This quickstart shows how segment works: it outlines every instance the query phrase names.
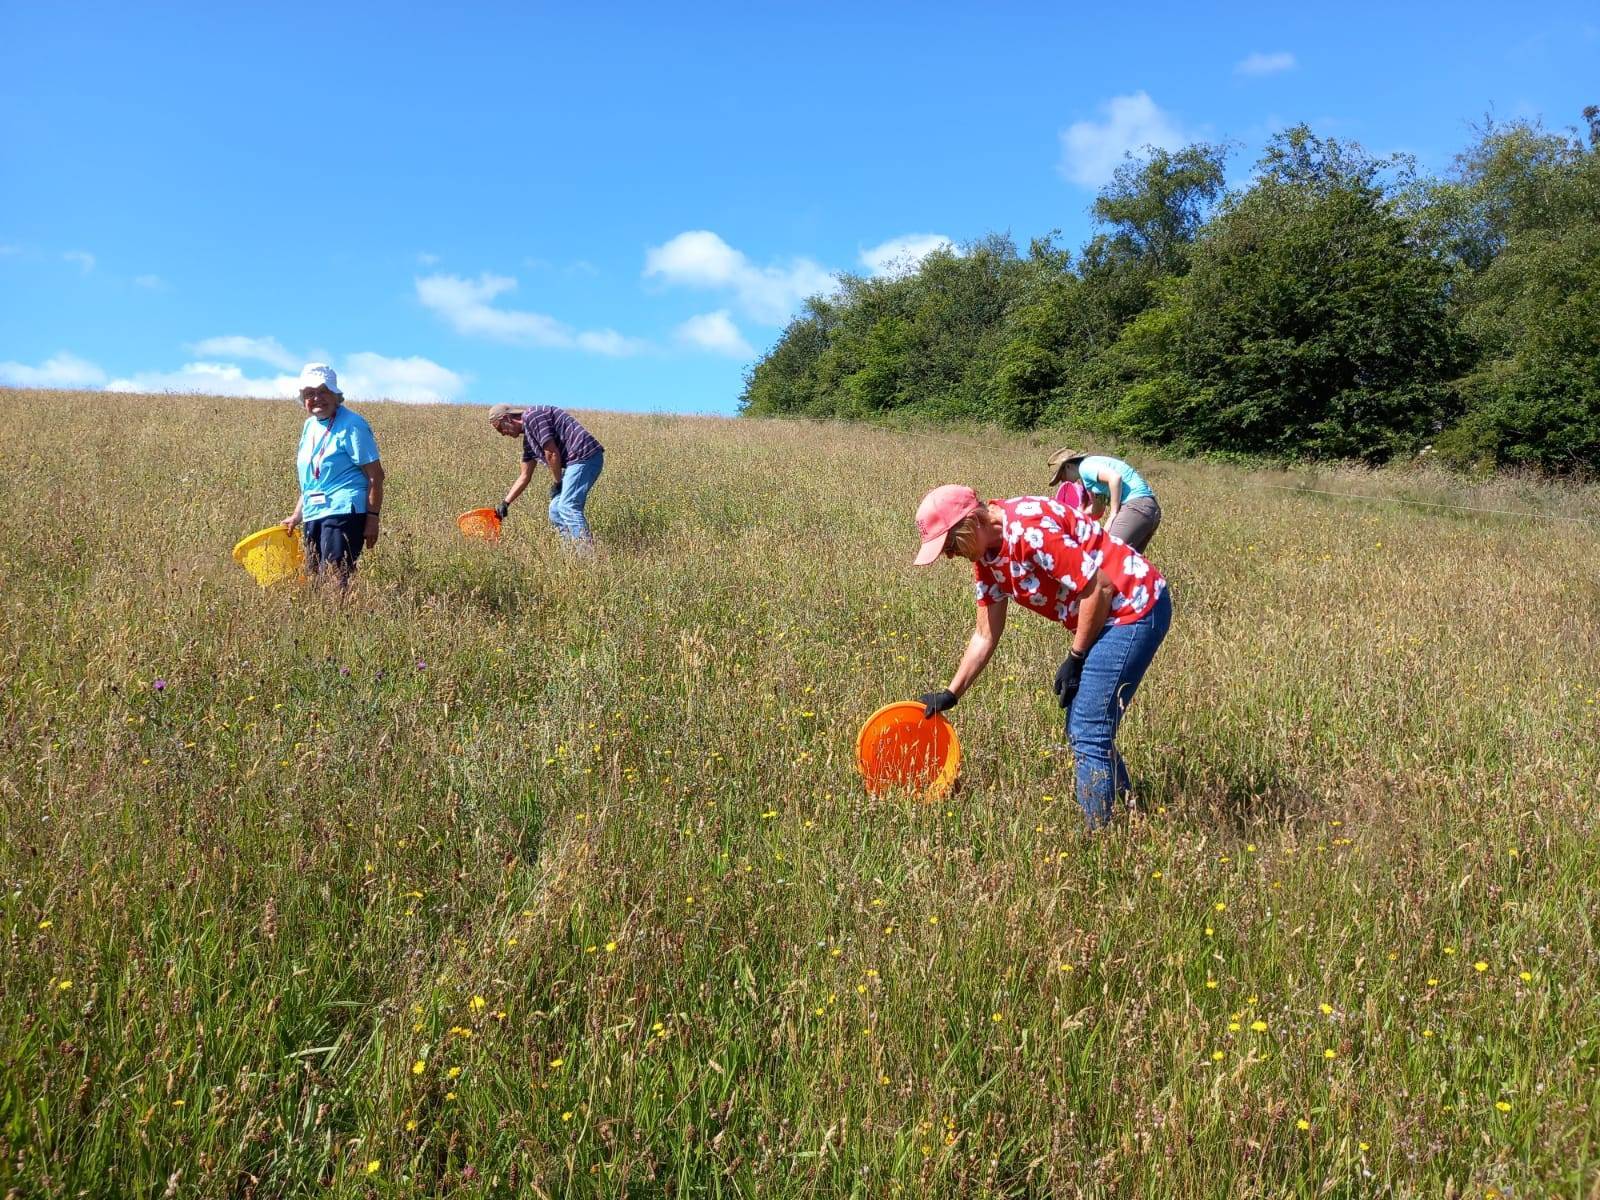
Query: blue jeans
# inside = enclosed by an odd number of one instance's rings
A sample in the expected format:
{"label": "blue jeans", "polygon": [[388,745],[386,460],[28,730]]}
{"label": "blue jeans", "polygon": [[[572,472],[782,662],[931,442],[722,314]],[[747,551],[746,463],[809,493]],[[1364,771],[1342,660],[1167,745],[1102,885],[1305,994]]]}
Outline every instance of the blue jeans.
{"label": "blue jeans", "polygon": [[303,524],[303,543],[308,573],[315,575],[324,569],[331,570],[341,582],[347,582],[363,549],[366,513],[335,514]]}
{"label": "blue jeans", "polygon": [[1110,822],[1114,800],[1125,799],[1130,787],[1127,768],[1114,744],[1120,721],[1170,626],[1173,609],[1169,591],[1163,591],[1155,606],[1137,622],[1118,626],[1108,625],[1091,648],[1083,667],[1079,688],[1066,717],[1066,733],[1075,757],[1076,799],[1093,829]]}
{"label": "blue jeans", "polygon": [[576,462],[568,463],[563,471],[560,489],[551,497],[548,511],[550,520],[562,536],[584,543],[593,542],[585,516],[584,509],[589,491],[602,472],[604,456],[601,452]]}

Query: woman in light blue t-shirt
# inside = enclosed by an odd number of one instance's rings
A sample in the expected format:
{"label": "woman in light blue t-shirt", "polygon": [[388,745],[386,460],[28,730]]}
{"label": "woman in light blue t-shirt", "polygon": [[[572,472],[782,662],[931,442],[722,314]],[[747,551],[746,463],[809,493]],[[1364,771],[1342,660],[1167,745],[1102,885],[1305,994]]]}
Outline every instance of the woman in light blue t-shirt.
{"label": "woman in light blue t-shirt", "polygon": [[299,378],[299,396],[307,413],[295,461],[301,495],[292,514],[281,523],[289,530],[302,525],[307,567],[313,575],[327,567],[343,585],[347,583],[362,549],[374,546],[378,539],[384,475],[375,438],[365,418],[342,405],[343,398],[334,369],[322,364],[307,364]]}
{"label": "woman in light blue t-shirt", "polygon": [[1126,462],[1112,457],[1065,449],[1051,456],[1050,464],[1055,470],[1052,486],[1077,479],[1089,495],[1094,516],[1101,520],[1106,531],[1142,553],[1159,526],[1162,513],[1154,492],[1140,474]]}

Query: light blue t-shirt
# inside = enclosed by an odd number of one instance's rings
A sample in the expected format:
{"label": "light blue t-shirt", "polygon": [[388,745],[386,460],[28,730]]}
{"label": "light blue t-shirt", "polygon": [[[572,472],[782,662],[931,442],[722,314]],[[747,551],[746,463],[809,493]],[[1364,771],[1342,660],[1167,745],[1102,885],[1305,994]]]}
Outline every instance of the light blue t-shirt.
{"label": "light blue t-shirt", "polygon": [[1154,492],[1140,475],[1127,462],[1107,456],[1088,456],[1080,462],[1079,473],[1084,486],[1098,498],[1109,500],[1109,486],[1097,476],[1109,469],[1111,473],[1120,476],[1122,483],[1122,502],[1142,497],[1154,498]]}
{"label": "light blue t-shirt", "polygon": [[379,462],[379,451],[368,421],[341,403],[328,423],[309,416],[305,421],[296,458],[296,463],[302,498],[302,521],[311,521],[330,516],[366,512],[368,482],[360,467]]}

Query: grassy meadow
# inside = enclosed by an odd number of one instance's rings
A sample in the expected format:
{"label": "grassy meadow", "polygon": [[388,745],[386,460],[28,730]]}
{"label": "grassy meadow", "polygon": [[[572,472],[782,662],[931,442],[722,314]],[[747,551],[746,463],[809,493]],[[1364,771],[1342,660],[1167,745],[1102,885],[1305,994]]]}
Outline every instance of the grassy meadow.
{"label": "grassy meadow", "polygon": [[[912,508],[927,486],[960,479],[993,496],[1042,490],[1046,438],[995,434],[931,438],[857,427],[593,414],[609,463],[589,506],[602,553],[582,562],[555,544],[536,483],[495,548],[460,539],[455,513],[497,500],[517,471],[517,451],[473,410],[366,405],[388,469],[384,535],[347,599],[256,586],[227,556],[234,541],[292,508],[295,403],[0,391],[0,935],[0,1193],[9,1197],[564,1196],[1594,1196],[1600,1193],[1600,574],[1595,525],[1407,508],[1260,489],[1288,478],[1210,464],[1141,459],[1167,513],[1149,554],[1173,582],[1177,617],[1120,738],[1143,806],[1100,836],[1083,833],[1049,681],[1067,643],[1060,627],[1016,612],[990,670],[952,715],[966,749],[963,785],[939,805],[865,796],[854,773],[854,732],[875,707],[944,685],[973,620],[965,565],[912,569]],[[1600,494],[1330,473],[1326,490],[1423,488],[1430,498],[1600,517]]]}

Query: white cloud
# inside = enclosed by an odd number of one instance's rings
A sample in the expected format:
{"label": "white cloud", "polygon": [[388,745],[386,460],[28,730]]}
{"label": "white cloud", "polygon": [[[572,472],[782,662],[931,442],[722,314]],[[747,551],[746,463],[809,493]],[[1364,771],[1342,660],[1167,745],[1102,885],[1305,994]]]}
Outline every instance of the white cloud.
{"label": "white cloud", "polygon": [[80,272],[85,275],[93,271],[97,261],[95,256],[91,253],[79,250],[64,252],[61,257],[63,261],[76,264],[80,268]]}
{"label": "white cloud", "polygon": [[357,352],[346,357],[339,371],[340,383],[346,395],[352,398],[384,399],[419,404],[445,403],[460,398],[467,385],[466,377],[423,357],[390,358],[373,352]]}
{"label": "white cloud", "polygon": [[1076,121],[1060,134],[1062,157],[1059,170],[1070,182],[1087,187],[1098,187],[1109,180],[1127,153],[1149,145],[1174,151],[1188,140],[1175,120],[1159,108],[1146,92],[1141,90],[1130,95],[1115,97],[1100,106],[1101,120]]}
{"label": "white cloud", "polygon": [[913,233],[890,239],[878,245],[860,251],[859,260],[875,277],[906,273],[915,269],[926,255],[942,248],[955,248],[952,240],[944,235]]}
{"label": "white cloud", "polygon": [[0,384],[21,387],[91,389],[100,387],[106,380],[106,373],[96,365],[69,353],[58,353],[36,367],[13,361],[0,362]]}
{"label": "white cloud", "polygon": [[1292,70],[1298,65],[1296,57],[1292,52],[1280,51],[1270,53],[1254,52],[1235,65],[1235,74],[1249,76],[1264,76]]}
{"label": "white cloud", "polygon": [[623,356],[641,351],[645,343],[609,329],[580,331],[546,314],[494,307],[493,300],[518,286],[514,278],[484,273],[473,279],[450,275],[435,275],[417,278],[414,283],[419,301],[463,335],[520,345],[580,350],[612,356]]}
{"label": "white cloud", "polygon": [[282,375],[271,378],[254,378],[247,375],[241,367],[234,363],[197,361],[185,364],[173,371],[148,371],[110,380],[105,385],[105,390],[113,392],[144,393],[171,392],[240,397],[287,398],[297,395],[297,375]]}
{"label": "white cloud", "polygon": [[226,335],[203,339],[189,345],[188,349],[196,355],[219,358],[239,358],[266,363],[283,371],[298,371],[304,360],[290,352],[273,337],[253,337],[237,335]]}
{"label": "white cloud", "polygon": [[157,274],[142,274],[133,277],[132,283],[139,288],[152,291],[162,291],[166,289],[166,282]]}
{"label": "white cloud", "polygon": [[834,275],[812,260],[798,257],[786,265],[757,266],[712,231],[700,230],[681,233],[662,245],[647,250],[644,276],[661,278],[670,284],[731,291],[742,310],[750,317],[767,324],[783,324],[805,298],[834,289]]}
{"label": "white cloud", "polygon": [[694,316],[677,327],[675,335],[680,343],[702,350],[731,357],[747,358],[753,356],[755,350],[744,338],[726,308]]}

